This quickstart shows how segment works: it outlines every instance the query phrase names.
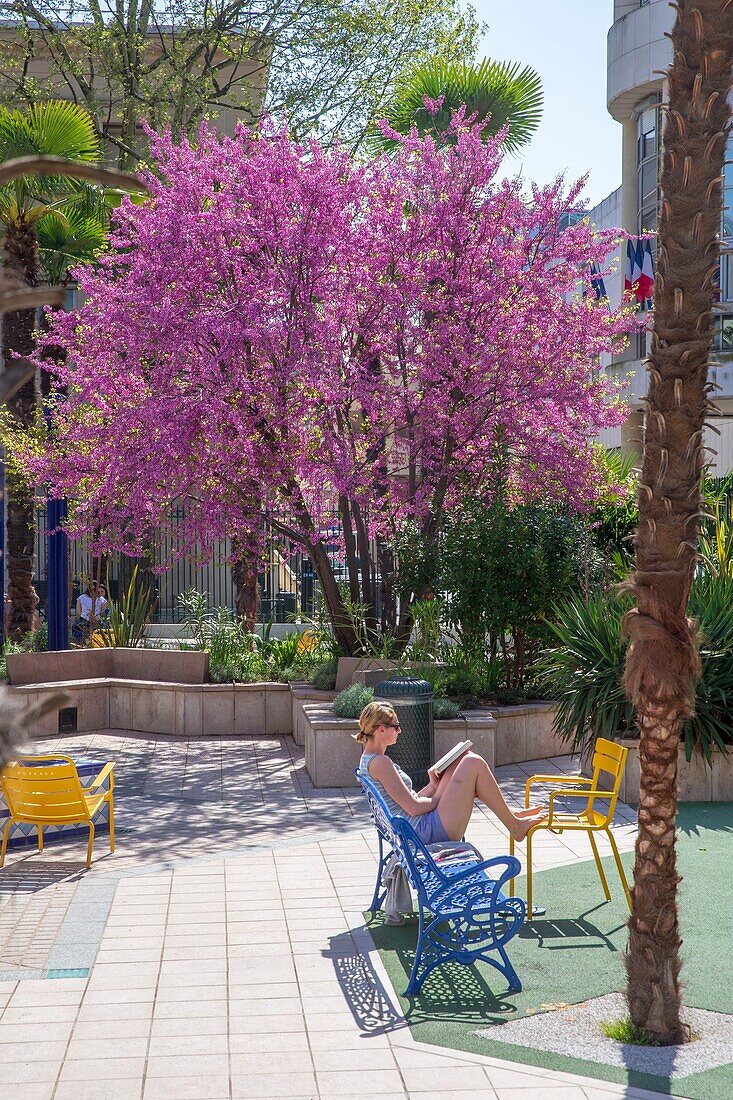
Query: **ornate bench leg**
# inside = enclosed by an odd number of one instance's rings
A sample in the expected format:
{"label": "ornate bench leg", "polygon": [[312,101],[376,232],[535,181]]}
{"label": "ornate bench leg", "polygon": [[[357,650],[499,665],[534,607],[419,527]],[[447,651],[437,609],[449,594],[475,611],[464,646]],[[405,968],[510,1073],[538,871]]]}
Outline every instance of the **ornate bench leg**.
{"label": "ornate bench leg", "polygon": [[425,919],[422,905],[420,905],[419,912],[418,941],[417,941],[415,957],[409,981],[403,996],[414,996],[418,994],[430,973],[442,962],[447,960],[450,956],[442,951],[425,932]]}

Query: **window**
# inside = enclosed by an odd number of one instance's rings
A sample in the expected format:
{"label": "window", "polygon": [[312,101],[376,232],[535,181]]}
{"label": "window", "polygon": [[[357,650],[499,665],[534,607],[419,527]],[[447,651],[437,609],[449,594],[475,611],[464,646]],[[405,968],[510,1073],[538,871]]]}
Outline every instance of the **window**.
{"label": "window", "polygon": [[659,200],[660,143],[661,125],[660,107],[658,102],[652,102],[640,112],[637,122],[637,219],[639,232],[656,231]]}

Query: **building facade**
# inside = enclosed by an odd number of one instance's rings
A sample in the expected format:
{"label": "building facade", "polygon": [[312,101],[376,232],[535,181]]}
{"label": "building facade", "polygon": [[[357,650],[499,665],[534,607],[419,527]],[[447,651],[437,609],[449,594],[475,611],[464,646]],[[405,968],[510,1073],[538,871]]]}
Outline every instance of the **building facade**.
{"label": "building facade", "polygon": [[[614,0],[614,20],[608,34],[607,103],[609,112],[622,126],[621,158],[622,186],[590,212],[593,221],[600,227],[620,226],[632,235],[657,229],[663,117],[661,107],[667,94],[664,74],[671,60],[671,43],[666,35],[673,28],[674,10],[666,0]],[[721,387],[713,396],[721,411],[714,424],[720,434],[708,429],[706,444],[717,452],[714,459],[715,474],[721,475],[733,470],[733,140],[728,146],[724,199],[724,215],[721,230],[722,249],[719,302],[716,308],[715,338],[712,359],[718,364],[711,372],[711,380]],[[646,372],[643,362],[646,352],[646,336],[634,337],[626,352],[606,367],[629,385],[625,394],[632,409],[629,419],[622,428],[606,433],[603,442],[610,446],[636,449],[644,428],[640,402],[646,391]],[[612,304],[619,302],[623,287],[625,257],[619,257],[617,272],[605,282]]]}

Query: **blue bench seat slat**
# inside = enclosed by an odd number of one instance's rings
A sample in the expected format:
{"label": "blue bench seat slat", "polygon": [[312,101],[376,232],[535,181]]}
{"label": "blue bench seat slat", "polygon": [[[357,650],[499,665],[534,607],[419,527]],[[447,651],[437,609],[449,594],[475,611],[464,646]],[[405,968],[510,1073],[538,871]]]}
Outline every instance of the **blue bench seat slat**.
{"label": "blue bench seat slat", "polygon": [[512,992],[521,991],[521,983],[507,956],[505,946],[520,930],[527,915],[524,900],[504,894],[502,887],[520,872],[521,866],[516,857],[508,855],[482,861],[477,852],[472,857],[438,861],[405,817],[391,815],[375,783],[357,770],[356,775],[367,798],[379,839],[379,863],[375,888],[370,909],[374,912],[381,907],[386,892],[382,886],[382,873],[389,859],[396,855],[418,897],[418,939],[414,963],[405,996],[417,995],[431,972],[439,965],[452,961],[468,966],[480,959],[497,969],[506,979]]}

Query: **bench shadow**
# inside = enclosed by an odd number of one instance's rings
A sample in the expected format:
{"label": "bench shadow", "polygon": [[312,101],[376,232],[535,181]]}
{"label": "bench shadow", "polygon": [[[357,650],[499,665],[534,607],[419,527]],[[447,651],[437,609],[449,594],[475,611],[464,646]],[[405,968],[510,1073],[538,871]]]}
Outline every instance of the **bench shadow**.
{"label": "bench shadow", "polygon": [[323,954],[332,961],[334,971],[342,993],[356,1023],[365,1037],[393,1032],[405,1026],[402,1016],[394,1010],[391,998],[367,956],[358,950],[349,932],[329,937],[329,950]]}
{"label": "bench shadow", "polygon": [[[480,1026],[505,1023],[517,1010],[512,994],[504,990],[498,993],[490,986],[476,967],[449,962],[441,965],[430,974],[420,994],[406,999],[405,1018],[411,1026],[428,1021]],[[383,923],[380,918],[373,918],[366,925],[379,952],[387,952],[399,962],[401,974],[399,981],[395,981],[395,989],[404,1002],[403,991],[407,984],[414,960],[416,941],[416,922],[412,920],[401,926],[390,926]],[[496,974],[497,983],[501,984],[502,978]]]}

